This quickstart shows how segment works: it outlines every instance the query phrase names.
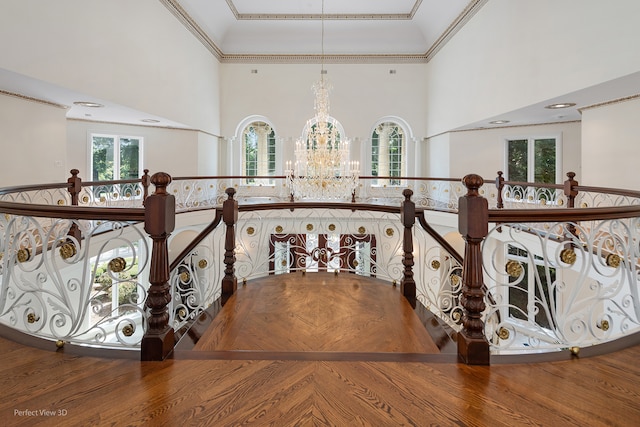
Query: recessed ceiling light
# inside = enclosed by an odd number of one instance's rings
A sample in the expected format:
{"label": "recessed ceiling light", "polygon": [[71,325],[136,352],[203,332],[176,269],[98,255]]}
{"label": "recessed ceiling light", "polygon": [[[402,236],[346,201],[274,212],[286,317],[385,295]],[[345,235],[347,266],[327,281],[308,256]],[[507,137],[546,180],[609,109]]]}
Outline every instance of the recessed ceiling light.
{"label": "recessed ceiling light", "polygon": [[160,121],[161,120],[151,119],[141,119],[142,122],[149,123],[159,123]]}
{"label": "recessed ceiling light", "polygon": [[550,109],[559,109],[572,107],[576,105],[575,103],[555,103],[557,104],[552,104],[545,106],[545,108]]}
{"label": "recessed ceiling light", "polygon": [[98,108],[104,107],[104,105],[98,103],[86,101],[78,101],[74,102],[74,106],[75,105],[87,107]]}
{"label": "recessed ceiling light", "polygon": [[505,124],[511,122],[508,120],[496,120],[489,122],[489,124]]}

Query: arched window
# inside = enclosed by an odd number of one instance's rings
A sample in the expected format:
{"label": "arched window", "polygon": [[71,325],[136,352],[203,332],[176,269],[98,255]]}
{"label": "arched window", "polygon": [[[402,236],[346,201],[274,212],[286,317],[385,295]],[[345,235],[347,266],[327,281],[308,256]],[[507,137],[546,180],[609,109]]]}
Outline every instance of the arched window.
{"label": "arched window", "polygon": [[269,179],[250,178],[248,177],[271,176],[275,175],[276,165],[276,140],[274,130],[265,122],[255,121],[246,126],[242,133],[242,173],[246,176],[244,184],[273,184],[273,180]]}
{"label": "arched window", "polygon": [[399,177],[406,176],[406,147],[404,131],[402,127],[396,123],[392,122],[382,122],[374,130],[372,136],[371,166],[372,176],[383,177],[376,180],[375,185],[401,185],[401,180],[386,177]]}

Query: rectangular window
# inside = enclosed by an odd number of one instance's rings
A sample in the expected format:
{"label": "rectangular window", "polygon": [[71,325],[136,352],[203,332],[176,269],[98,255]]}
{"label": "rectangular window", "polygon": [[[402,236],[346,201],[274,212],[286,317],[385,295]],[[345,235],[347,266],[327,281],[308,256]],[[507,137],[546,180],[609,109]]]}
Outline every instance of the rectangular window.
{"label": "rectangular window", "polygon": [[509,317],[536,324],[544,328],[553,329],[555,310],[552,303],[556,300],[552,285],[556,280],[556,269],[544,261],[542,257],[535,255],[531,257],[525,249],[508,245],[507,256],[507,265],[510,271],[509,280]]}
{"label": "rectangular window", "polygon": [[142,166],[142,143],[143,139],[140,137],[129,137],[113,135],[103,135],[93,134],[91,137],[91,164],[90,166],[92,181],[127,180],[140,178]]}
{"label": "rectangular window", "polygon": [[559,145],[556,137],[550,138],[539,138],[513,139],[507,140],[507,156],[506,160],[507,180],[511,181],[544,183],[553,184],[560,180],[560,166]]}

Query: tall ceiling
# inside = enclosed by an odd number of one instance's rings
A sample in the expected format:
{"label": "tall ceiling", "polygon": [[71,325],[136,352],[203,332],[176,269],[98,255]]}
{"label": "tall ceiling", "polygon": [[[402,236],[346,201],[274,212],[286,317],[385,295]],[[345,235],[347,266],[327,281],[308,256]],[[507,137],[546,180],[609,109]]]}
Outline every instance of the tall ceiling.
{"label": "tall ceiling", "polygon": [[438,48],[484,4],[485,0],[253,0],[160,0],[208,46],[221,61],[273,61],[304,62],[316,60],[324,53],[330,61],[355,62],[384,61],[424,61],[436,52]]}
{"label": "tall ceiling", "polygon": [[[159,0],[179,21],[199,39],[220,62],[263,63],[319,63],[322,59],[327,63],[426,63],[479,11],[488,0]],[[505,112],[499,116],[485,118],[482,122],[470,123],[458,129],[473,129],[506,125],[497,121],[507,121],[509,126],[580,120],[580,109],[609,100],[613,100],[640,93],[640,71],[628,76],[569,94],[561,94],[557,97],[515,111]],[[68,107],[67,118],[141,125],[141,117],[154,122],[154,126],[181,127],[185,125],[80,94],[14,73],[0,68],[0,93],[14,93]],[[570,109],[554,110],[543,108],[555,102],[569,102],[577,104]],[[106,108],[93,108],[74,105],[77,100],[92,101],[104,104]]]}

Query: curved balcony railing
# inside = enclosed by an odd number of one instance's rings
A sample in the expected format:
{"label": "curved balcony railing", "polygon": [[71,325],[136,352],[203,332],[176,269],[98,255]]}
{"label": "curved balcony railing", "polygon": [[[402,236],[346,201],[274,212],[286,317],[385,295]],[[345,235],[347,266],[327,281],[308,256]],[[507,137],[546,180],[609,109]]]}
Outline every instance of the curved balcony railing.
{"label": "curved balcony railing", "polygon": [[[174,332],[188,327],[206,307],[233,294],[237,283],[266,275],[323,270],[374,276],[399,285],[410,303],[428,308],[458,333],[459,355],[469,363],[488,363],[490,354],[499,355],[583,348],[631,336],[640,330],[638,285],[640,192],[580,186],[570,172],[564,185],[506,182],[501,175],[489,182],[471,174],[463,179],[362,177],[353,201],[312,202],[292,201],[286,177],[177,177],[156,173],[154,183],[146,170],[141,180],[82,182],[76,169],[66,183],[0,189],[0,278],[0,322],[23,332],[61,343],[142,349],[142,359],[164,358],[173,346]],[[168,241],[173,231],[175,213],[211,209],[211,224],[195,226],[197,237],[169,264]],[[458,213],[459,231],[466,243],[464,259],[430,226],[429,211]]]}

